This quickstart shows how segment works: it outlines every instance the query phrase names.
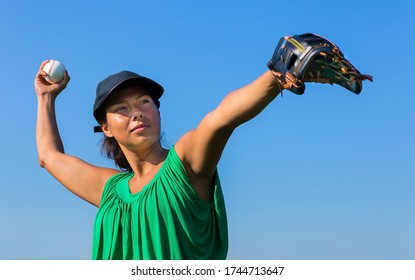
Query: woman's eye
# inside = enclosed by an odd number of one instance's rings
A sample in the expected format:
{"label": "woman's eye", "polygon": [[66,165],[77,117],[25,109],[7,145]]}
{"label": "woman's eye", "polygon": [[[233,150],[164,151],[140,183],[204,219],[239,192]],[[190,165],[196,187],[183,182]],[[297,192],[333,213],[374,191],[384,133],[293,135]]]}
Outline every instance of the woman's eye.
{"label": "woman's eye", "polygon": [[114,111],[117,112],[122,112],[126,110],[126,107],[124,106],[118,106],[120,107],[116,107]]}
{"label": "woman's eye", "polygon": [[139,106],[142,107],[144,106],[146,109],[151,103],[150,99],[143,99],[139,102]]}

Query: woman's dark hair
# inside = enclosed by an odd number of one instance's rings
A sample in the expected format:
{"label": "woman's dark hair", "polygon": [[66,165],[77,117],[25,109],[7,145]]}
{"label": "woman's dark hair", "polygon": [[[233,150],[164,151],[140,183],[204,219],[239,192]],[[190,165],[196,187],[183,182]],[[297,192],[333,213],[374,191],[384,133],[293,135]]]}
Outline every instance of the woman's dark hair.
{"label": "woman's dark hair", "polygon": [[132,172],[132,169],[129,163],[121,149],[118,143],[114,137],[109,137],[104,134],[104,136],[101,141],[101,152],[107,156],[108,158],[113,159],[115,163],[121,170],[125,171]]}
{"label": "woman's dark hair", "polygon": [[[115,164],[123,171],[132,172],[132,169],[129,163],[117,141],[114,137],[109,137],[104,134],[103,133],[104,137],[100,140],[101,146],[101,152],[107,156],[107,158],[114,160]],[[103,109],[99,112],[99,123],[105,123],[106,119],[105,106],[102,106]],[[159,110],[160,107],[160,103],[158,99],[151,98]]]}

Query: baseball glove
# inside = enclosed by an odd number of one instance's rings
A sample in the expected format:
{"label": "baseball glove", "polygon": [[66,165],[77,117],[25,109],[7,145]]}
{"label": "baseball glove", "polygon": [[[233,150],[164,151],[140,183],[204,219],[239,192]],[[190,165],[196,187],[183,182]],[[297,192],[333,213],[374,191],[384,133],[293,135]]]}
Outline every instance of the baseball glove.
{"label": "baseball glove", "polygon": [[287,36],[281,38],[277,46],[271,59],[267,65],[273,72],[284,88],[289,90],[297,94],[303,94],[305,89],[304,82],[313,82],[320,83],[337,84],[357,94],[361,93],[362,87],[362,80],[368,80],[373,81],[373,76],[362,74],[345,58],[343,54],[337,46],[325,38],[315,34],[310,33],[306,33],[301,35]]}

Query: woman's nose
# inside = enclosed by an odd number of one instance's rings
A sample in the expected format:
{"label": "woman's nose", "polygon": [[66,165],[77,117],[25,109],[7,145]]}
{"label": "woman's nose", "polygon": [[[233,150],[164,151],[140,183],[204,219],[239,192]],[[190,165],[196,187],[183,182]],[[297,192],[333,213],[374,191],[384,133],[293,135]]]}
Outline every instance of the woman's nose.
{"label": "woman's nose", "polygon": [[143,116],[142,112],[138,109],[136,109],[132,114],[132,119],[135,120],[143,118]]}

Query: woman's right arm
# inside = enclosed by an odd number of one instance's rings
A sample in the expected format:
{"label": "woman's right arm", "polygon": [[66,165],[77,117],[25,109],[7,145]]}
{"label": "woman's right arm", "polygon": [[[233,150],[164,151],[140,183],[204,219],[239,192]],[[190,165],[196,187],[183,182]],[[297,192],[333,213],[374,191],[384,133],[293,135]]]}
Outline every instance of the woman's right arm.
{"label": "woman's right arm", "polygon": [[55,101],[57,97],[66,87],[70,79],[69,75],[65,73],[64,78],[60,83],[54,84],[50,84],[44,80],[45,74],[42,69],[48,61],[44,61],[41,65],[35,79],[34,84],[38,102],[38,107],[36,129],[36,141],[40,166],[44,168],[62,184],[69,190],[78,196],[96,206],[99,206],[103,189],[107,180],[113,175],[120,171],[114,169],[97,167],[90,164],[75,157],[65,154],[63,144],[61,140],[57,124],[55,110]]}

